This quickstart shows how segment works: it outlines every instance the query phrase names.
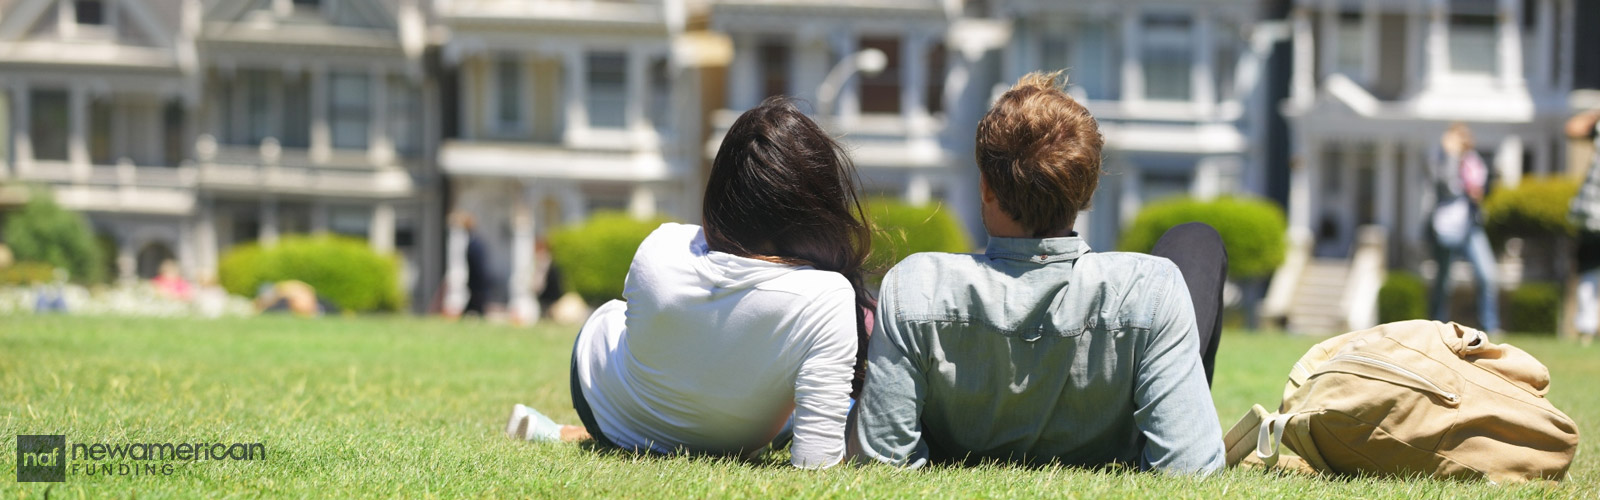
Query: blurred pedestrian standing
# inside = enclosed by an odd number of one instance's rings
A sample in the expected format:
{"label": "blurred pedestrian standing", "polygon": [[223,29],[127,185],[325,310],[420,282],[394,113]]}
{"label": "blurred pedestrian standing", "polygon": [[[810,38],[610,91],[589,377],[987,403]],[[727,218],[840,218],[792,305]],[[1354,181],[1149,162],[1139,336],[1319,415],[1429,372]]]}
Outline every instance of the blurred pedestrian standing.
{"label": "blurred pedestrian standing", "polygon": [[1499,333],[1499,328],[1493,252],[1484,230],[1481,206],[1491,183],[1492,171],[1474,149],[1473,137],[1465,124],[1459,122],[1451,125],[1441,138],[1440,150],[1435,156],[1432,172],[1437,202],[1431,216],[1437,269],[1432,297],[1432,318],[1442,321],[1449,321],[1451,277],[1450,269],[1453,261],[1463,257],[1471,264],[1478,295],[1477,307],[1480,315],[1480,328],[1491,333]]}
{"label": "blurred pedestrian standing", "polygon": [[450,216],[451,228],[448,237],[447,246],[448,258],[453,261],[446,276],[446,294],[444,306],[445,315],[458,317],[473,313],[483,318],[491,289],[491,281],[485,248],[479,236],[475,233],[476,221],[470,213],[459,211]]}
{"label": "blurred pedestrian standing", "polygon": [[1600,328],[1600,109],[1575,116],[1568,124],[1568,133],[1575,138],[1586,137],[1595,143],[1597,147],[1589,165],[1582,184],[1570,207],[1569,218],[1577,232],[1577,249],[1579,281],[1577,289],[1577,307],[1575,326],[1585,344],[1590,343]]}

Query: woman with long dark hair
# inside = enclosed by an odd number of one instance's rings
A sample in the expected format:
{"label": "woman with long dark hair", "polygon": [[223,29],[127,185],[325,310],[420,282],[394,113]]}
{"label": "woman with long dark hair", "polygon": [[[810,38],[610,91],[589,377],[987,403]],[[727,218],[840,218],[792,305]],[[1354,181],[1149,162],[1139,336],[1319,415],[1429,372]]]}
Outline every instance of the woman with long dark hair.
{"label": "woman with long dark hair", "polygon": [[854,168],[837,142],[786,98],[772,98],[743,114],[729,129],[714,160],[703,204],[704,226],[663,224],[640,245],[628,272],[623,301],[612,301],[598,308],[581,330],[572,355],[572,399],[584,426],[561,426],[520,404],[514,409],[506,432],[529,440],[582,439],[585,433],[602,444],[663,453],[689,452],[750,457],[762,451],[793,417],[792,463],[802,468],[827,467],[843,458],[845,417],[861,381],[871,300],[864,288],[861,268],[870,248],[870,233],[858,198]]}

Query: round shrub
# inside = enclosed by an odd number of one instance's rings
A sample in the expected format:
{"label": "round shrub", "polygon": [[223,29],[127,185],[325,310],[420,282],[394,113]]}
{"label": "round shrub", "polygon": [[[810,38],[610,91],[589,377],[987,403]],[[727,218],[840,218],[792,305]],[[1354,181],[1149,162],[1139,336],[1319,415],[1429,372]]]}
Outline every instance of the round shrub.
{"label": "round shrub", "polygon": [[87,221],[79,214],[61,208],[44,190],[34,190],[26,204],[19,210],[9,215],[6,220],[4,239],[17,261],[33,261],[42,262],[68,271],[73,281],[84,283],[100,283],[106,275],[102,251]]}
{"label": "round shrub", "polygon": [[1554,333],[1557,329],[1559,312],[1562,306],[1560,289],[1557,285],[1549,283],[1525,283],[1508,293],[1504,301],[1505,327],[1511,331],[1533,333]]}
{"label": "round shrub", "polygon": [[1494,189],[1482,206],[1485,219],[1485,229],[1493,241],[1502,242],[1511,237],[1530,237],[1568,235],[1574,234],[1575,230],[1568,221],[1568,213],[1571,200],[1577,193],[1579,185],[1577,180],[1561,176],[1523,178],[1517,187]]}
{"label": "round shrub", "polygon": [[968,252],[973,248],[970,240],[951,211],[939,204],[931,204],[918,207],[892,199],[876,199],[868,201],[866,208],[872,227],[872,251],[865,265],[869,273],[880,276],[895,264],[909,255],[920,252]]}
{"label": "round shrub", "polygon": [[260,285],[269,282],[266,276],[275,276],[277,271],[266,268],[270,264],[265,257],[266,253],[260,245],[255,243],[236,245],[230,249],[218,261],[218,282],[231,294],[249,297],[255,296]]}
{"label": "round shrub", "polygon": [[1191,222],[1203,222],[1215,228],[1221,236],[1228,255],[1229,264],[1228,273],[1231,279],[1263,278],[1275,271],[1283,262],[1287,249],[1287,222],[1283,210],[1271,202],[1254,198],[1222,197],[1208,202],[1191,198],[1178,198],[1151,204],[1144,207],[1133,222],[1124,231],[1118,248],[1124,251],[1148,253],[1163,234],[1172,227]]}
{"label": "round shrub", "polygon": [[1412,273],[1391,271],[1387,275],[1378,293],[1377,304],[1378,320],[1380,324],[1416,319],[1427,319],[1427,286],[1420,277]]}
{"label": "round shrub", "polygon": [[253,297],[261,285],[287,280],[298,280],[312,286],[317,294],[342,309],[354,311],[399,310],[405,306],[405,298],[398,279],[399,265],[394,256],[377,253],[363,240],[340,236],[321,235],[317,236],[288,236],[269,248],[249,243],[232,249],[219,261],[219,280],[230,293]]}
{"label": "round shrub", "polygon": [[650,233],[667,220],[662,219],[638,220],[624,213],[602,212],[594,215],[581,224],[557,229],[551,232],[548,237],[552,259],[561,270],[568,291],[577,293],[590,305],[598,305],[608,300],[621,298],[628,270],[637,248]]}

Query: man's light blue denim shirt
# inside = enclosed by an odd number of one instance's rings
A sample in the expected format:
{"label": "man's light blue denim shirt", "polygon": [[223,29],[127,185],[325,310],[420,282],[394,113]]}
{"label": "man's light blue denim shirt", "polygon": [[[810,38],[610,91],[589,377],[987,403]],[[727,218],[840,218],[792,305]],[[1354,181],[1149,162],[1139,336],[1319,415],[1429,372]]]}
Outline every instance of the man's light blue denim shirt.
{"label": "man's light blue denim shirt", "polygon": [[973,462],[989,458],[1028,463],[1058,462],[1070,465],[1095,466],[1114,463],[1178,472],[1212,472],[1225,464],[1221,430],[1202,367],[1192,302],[1178,268],[1168,259],[1133,253],[1092,253],[1081,237],[1040,239],[991,238],[986,254],[917,253],[894,267],[883,281],[875,331],[870,341],[867,379],[847,436],[856,459],[916,467],[931,460]]}

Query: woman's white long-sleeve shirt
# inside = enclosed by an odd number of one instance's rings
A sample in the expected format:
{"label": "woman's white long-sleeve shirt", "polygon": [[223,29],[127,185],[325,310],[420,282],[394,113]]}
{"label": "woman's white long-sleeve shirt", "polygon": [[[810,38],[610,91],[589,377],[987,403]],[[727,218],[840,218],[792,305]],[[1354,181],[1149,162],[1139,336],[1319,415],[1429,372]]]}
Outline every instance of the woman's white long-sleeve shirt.
{"label": "woman's white long-sleeve shirt", "polygon": [[623,302],[613,301],[597,309],[581,330],[574,354],[580,386],[603,435],[621,447],[656,451],[748,455],[762,451],[793,414],[795,418],[792,464],[812,468],[832,466],[844,456],[844,431],[856,345],[856,317],[853,291],[845,277],[837,273],[779,264],[709,251],[700,226],[668,223],[658,228],[640,245],[628,272]]}

